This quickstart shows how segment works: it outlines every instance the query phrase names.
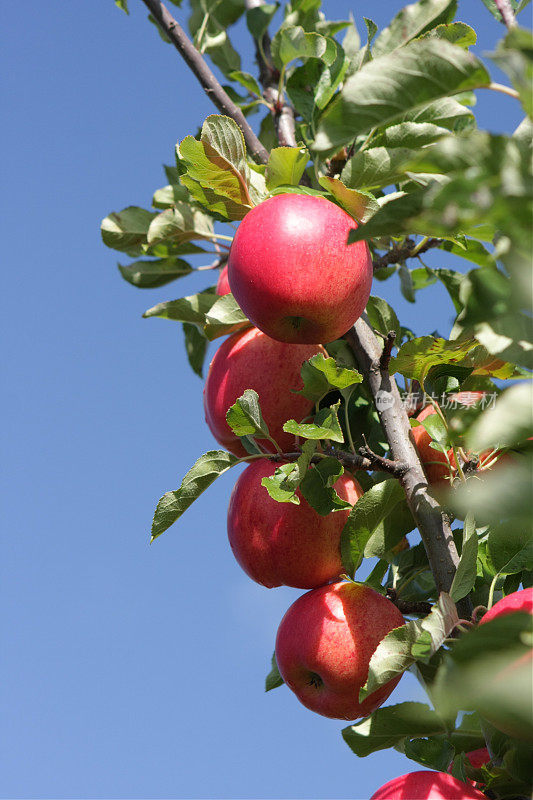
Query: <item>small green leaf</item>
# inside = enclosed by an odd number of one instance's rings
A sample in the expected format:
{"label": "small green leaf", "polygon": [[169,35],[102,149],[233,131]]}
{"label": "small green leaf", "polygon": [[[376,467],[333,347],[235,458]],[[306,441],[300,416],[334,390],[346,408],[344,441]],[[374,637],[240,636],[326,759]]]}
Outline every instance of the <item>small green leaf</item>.
{"label": "small green leaf", "polygon": [[283,426],[284,431],[306,439],[316,440],[327,439],[342,443],[344,438],[337,416],[340,400],[337,404],[328,408],[322,408],[317,414],[313,423],[298,423],[292,419],[286,422]]}
{"label": "small green leaf", "polygon": [[262,415],[259,401],[259,397],[256,391],[251,389],[246,389],[244,392],[228,410],[226,414],[226,421],[230,427],[237,436],[251,436],[263,439],[270,439],[270,433]]}
{"label": "small green leaf", "polygon": [[461,47],[467,48],[476,44],[477,36],[473,28],[462,22],[455,22],[448,24],[442,24],[437,26],[427,33],[422,38],[442,39]]}
{"label": "small green leaf", "polygon": [[374,196],[370,192],[358,191],[346,187],[340,179],[325,176],[319,178],[319,183],[334,196],[338,203],[359,223],[364,223],[368,221],[379,208],[379,206]]}
{"label": "small green leaf", "polygon": [[210,341],[221,336],[249,327],[250,323],[238,305],[232,294],[229,293],[221,297],[217,297],[215,302],[210,306],[206,313],[204,330],[205,334]]}
{"label": "small green leaf", "polygon": [[374,43],[373,50],[374,58],[391,52],[399,47],[403,46],[413,39],[420,36],[440,23],[448,23],[453,19],[457,4],[457,0],[421,0],[405,7],[396,15],[388,27],[384,29]]}
{"label": "small green leaf", "polygon": [[150,225],[156,214],[138,207],[130,206],[119,212],[113,212],[103,219],[101,225],[101,233],[104,244],[110,248],[124,252],[134,257],[143,254],[141,246],[147,242],[147,235]]}
{"label": "small green leaf", "polygon": [[341,180],[349,187],[353,189],[368,188],[381,188],[396,183],[401,179],[405,177],[407,166],[413,159],[415,151],[401,146],[390,148],[384,147],[373,147],[367,150],[360,151],[348,160],[341,174]]}
{"label": "small green leaf", "polygon": [[303,364],[301,370],[301,376],[305,387],[298,392],[313,402],[317,402],[332,389],[337,389],[341,390],[361,382],[363,378],[357,370],[338,366],[334,358],[327,358],[322,354],[317,354]]}
{"label": "small green leaf", "polygon": [[283,25],[272,39],[271,50],[274,63],[280,70],[292,61],[297,59],[320,58],[328,65],[332,64],[336,56],[336,50],[333,40],[329,40],[325,37],[313,32],[307,32],[300,26],[287,26]]}
{"label": "small green leaf", "polygon": [[153,219],[148,230],[147,237],[148,244],[152,245],[169,240],[177,244],[194,240],[208,240],[213,238],[213,222],[206,214],[198,210],[194,210],[186,203],[179,202],[175,207],[164,210]]}
{"label": "small green leaf", "polygon": [[262,95],[261,89],[256,79],[249,73],[241,71],[234,71],[229,74],[228,77],[245,87],[250,93],[261,97]]}
{"label": "small green leaf", "polygon": [[120,9],[124,11],[125,13],[129,15],[128,4],[128,0],[115,0],[115,5]]}
{"label": "small green leaf", "polygon": [[501,574],[510,574],[533,569],[533,541],[531,527],[520,530],[510,528],[504,525],[496,526],[490,531],[488,539],[488,552],[495,570]]}
{"label": "small green leaf", "polygon": [[460,560],[452,584],[450,591],[450,595],[453,601],[457,602],[470,593],[476,580],[477,568],[478,538],[476,534],[475,521],[472,514],[468,514],[464,522],[462,550]]}
{"label": "small green leaf", "polygon": [[399,335],[401,328],[398,318],[394,310],[386,301],[379,297],[370,295],[366,308],[366,312],[371,326],[386,336],[390,331],[394,331]]}
{"label": "small green leaf", "polygon": [[395,746],[407,738],[427,736],[446,733],[445,722],[428,705],[416,702],[406,702],[399,704],[377,709],[372,715],[361,721],[344,729],[342,733],[344,739],[353,752],[360,757],[364,757],[374,752]]}
{"label": "small green leaf", "polygon": [[205,323],[207,313],[211,308],[219,299],[218,295],[208,292],[202,292],[197,294],[182,298],[172,301],[161,303],[147,310],[142,316],[146,318],[153,317],[159,317],[172,320],[197,324],[203,327]]}
{"label": "small green leaf", "polygon": [[404,491],[396,479],[388,479],[371,487],[357,502],[352,509],[341,534],[341,552],[343,564],[349,575],[354,575],[356,571],[362,562],[367,544],[374,533],[382,524],[385,518],[394,511],[398,503],[404,499]]}
{"label": "small green leaf", "polygon": [[406,377],[418,380],[422,385],[430,368],[440,364],[452,364],[463,363],[466,367],[471,365],[465,362],[467,354],[477,346],[476,340],[472,338],[451,341],[430,336],[426,336],[413,339],[403,344],[396,356],[391,360],[390,367],[391,373],[399,372]]}
{"label": "small green leaf", "polygon": [[280,686],[283,685],[284,682],[279,672],[275,655],[275,652],[272,656],[271,665],[271,669],[265,680],[265,691],[267,692]]}
{"label": "small green leaf", "polygon": [[183,478],[180,488],[174,491],[167,492],[159,501],[153,518],[151,537],[152,541],[168,529],[186,510],[219,476],[237,463],[239,459],[230,453],[222,450],[214,450],[201,456]]}
{"label": "small green leaf", "polygon": [[203,376],[203,366],[207,349],[207,339],[200,331],[197,326],[191,323],[183,322],[183,328],[187,358],[192,369],[201,379]]}
{"label": "small green leaf", "polygon": [[127,265],[117,264],[123,278],[131,284],[139,288],[154,288],[162,286],[178,278],[182,277],[191,273],[192,269],[189,263],[182,259],[176,258],[169,258],[165,259],[147,260],[136,261]]}
{"label": "small green leaf", "polygon": [[351,508],[350,504],[340,498],[333,487],[335,483],[343,473],[343,468],[336,458],[326,457],[307,470],[300,484],[300,492],[313,509],[322,516],[326,516],[331,512]]}
{"label": "small green leaf", "polygon": [[246,21],[248,29],[254,39],[261,40],[267,30],[271,20],[278,7],[278,3],[274,4],[266,4],[251,8],[246,10]]}
{"label": "small green leaf", "polygon": [[297,186],[299,183],[309,159],[309,153],[305,147],[279,147],[273,149],[270,154],[268,163],[266,167],[266,187],[270,191],[284,185],[292,185]]}
{"label": "small green leaf", "polygon": [[190,199],[188,190],[185,187],[178,183],[170,184],[159,189],[153,194],[152,204],[154,207],[163,209],[172,207],[179,202],[188,202]]}

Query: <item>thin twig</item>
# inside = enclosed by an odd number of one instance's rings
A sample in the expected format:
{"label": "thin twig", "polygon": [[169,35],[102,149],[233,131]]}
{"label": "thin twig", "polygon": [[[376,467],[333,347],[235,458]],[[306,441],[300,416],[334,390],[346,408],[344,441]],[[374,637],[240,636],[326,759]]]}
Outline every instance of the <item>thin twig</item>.
{"label": "thin twig", "polygon": [[419,248],[412,240],[407,239],[404,244],[395,246],[383,255],[373,259],[373,269],[377,270],[393,264],[401,263],[407,259],[413,257],[420,255],[428,250],[439,246],[443,240],[436,238],[430,238]]}
{"label": "thin twig", "polygon": [[385,338],[384,345],[382,353],[380,357],[380,369],[383,371],[388,371],[393,347],[395,346],[396,332],[394,331],[389,331]]}
{"label": "thin twig", "polygon": [[268,153],[248,123],[241,109],[231,100],[202,56],[187,36],[182,28],[169,12],[160,0],[141,0],[148,8],[160,27],[178,51],[199,81],[207,94],[222,113],[232,118],[242,130],[247,146],[254,160],[260,163],[266,163],[268,159]]}
{"label": "thin twig", "polygon": [[[326,447],[322,454],[317,454],[312,457],[311,463],[317,463],[322,460],[324,456],[335,457],[345,469],[352,472],[357,470],[380,471],[399,477],[408,467],[408,465],[378,456],[369,449],[369,454],[361,455],[362,447],[358,454],[340,450],[334,447]],[[301,451],[282,453],[268,454],[268,458],[275,461],[295,461],[302,455]]]}
{"label": "thin twig", "polygon": [[394,588],[388,588],[386,591],[387,596],[400,611],[403,614],[414,614],[427,616],[430,613],[432,608],[431,603],[424,601],[405,601],[398,599],[397,592]]}
{"label": "thin twig", "polygon": [[376,471],[383,471],[391,474],[397,478],[401,477],[407,470],[409,466],[406,462],[394,461],[376,454],[369,446],[363,433],[364,445],[359,448],[359,455],[370,462],[371,468]]}

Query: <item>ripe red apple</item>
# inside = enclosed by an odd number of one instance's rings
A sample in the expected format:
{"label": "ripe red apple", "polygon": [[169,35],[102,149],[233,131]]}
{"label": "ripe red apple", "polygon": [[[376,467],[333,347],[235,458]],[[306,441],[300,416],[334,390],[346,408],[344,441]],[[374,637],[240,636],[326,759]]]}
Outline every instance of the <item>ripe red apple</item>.
{"label": "ripe red apple", "polygon": [[406,774],[393,779],[382,786],[373,794],[370,800],[486,800],[486,796],[472,786],[457,779],[446,773],[422,770]]}
{"label": "ripe red apple", "polygon": [[523,612],[528,613],[533,616],[533,587],[529,587],[508,595],[504,597],[497,602],[492,607],[480,620],[480,625],[498,617],[503,616],[515,612]]}
{"label": "ripe red apple", "polygon": [[226,264],[221,271],[216,285],[216,294],[223,296],[231,292],[229,285],[228,276],[228,267]]}
{"label": "ripe red apple", "polygon": [[[328,354],[320,345],[289,345],[278,342],[270,338],[255,327],[232,335],[218,348],[210,366],[204,390],[204,406],[206,421],[216,440],[238,457],[246,454],[240,441],[226,422],[226,412],[246,389],[253,389],[258,393],[263,416],[273,437],[285,453],[294,449],[294,436],[283,431],[282,426],[289,419],[293,418],[299,421],[312,411],[313,405],[311,401],[291,391],[301,389],[303,385],[300,372],[303,363],[317,353]],[[275,448],[267,441],[262,442],[270,452]]]}
{"label": "ripe red apple", "polygon": [[385,701],[401,678],[395,678],[360,702],[358,695],[367,678],[370,659],[378,644],[388,632],[404,623],[401,613],[391,601],[367,586],[350,582],[339,582],[311,590],[296,600],[283,617],[278,630],[275,649],[278,668],[285,682],[306,708],[328,717],[351,720],[367,716]]}
{"label": "ripe red apple", "polygon": [[266,200],[251,210],[240,224],[232,244],[228,264],[229,284],[238,304],[252,323],[274,339],[295,343],[326,343],[336,339],[348,331],[364,310],[370,294],[372,279],[372,262],[366,241],[347,246],[348,233],[358,225],[343,209],[322,197],[299,194],[281,194]]}
{"label": "ripe red apple", "polygon": [[[265,458],[250,464],[239,477],[231,495],[228,513],[228,534],[231,547],[239,564],[252,579],[269,588],[282,585],[306,589],[320,586],[337,577],[344,571],[340,551],[340,536],[350,510],[337,511],[326,516],[319,515],[297,491],[301,504],[280,503],[272,499],[260,482],[264,477],[273,475],[277,465]],[[335,484],[335,489],[341,498],[353,505],[364,492],[350,474],[344,473]]]}

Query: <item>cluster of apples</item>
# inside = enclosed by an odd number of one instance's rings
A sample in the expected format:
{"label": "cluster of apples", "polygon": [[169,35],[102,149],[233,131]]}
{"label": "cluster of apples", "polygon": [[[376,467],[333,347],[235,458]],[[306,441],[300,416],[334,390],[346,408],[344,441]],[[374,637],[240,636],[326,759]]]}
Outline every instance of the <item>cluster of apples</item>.
{"label": "cluster of apples", "polygon": [[[372,279],[372,263],[366,242],[347,246],[348,232],[356,226],[352,218],[339,207],[319,196],[287,194],[273,197],[251,210],[242,222],[232,244],[228,264],[220,276],[216,291],[222,295],[230,291],[255,327],[231,335],[217,350],[210,366],[204,392],[205,417],[209,427],[218,442],[237,456],[247,455],[242,444],[225,419],[228,409],[247,388],[257,391],[263,415],[272,436],[285,454],[296,450],[294,436],[282,430],[287,419],[302,420],[313,412],[313,402],[294,391],[302,388],[301,365],[315,354],[328,355],[323,345],[339,337],[351,327],[367,305]],[[283,585],[310,590],[292,605],[281,622],[276,641],[276,659],[282,678],[305,706],[325,716],[352,720],[369,714],[387,698],[397,682],[391,682],[359,703],[359,690],[366,681],[370,657],[384,635],[405,621],[392,602],[367,586],[337,580],[343,571],[339,541],[349,510],[343,510],[324,516],[319,515],[298,492],[299,505],[272,500],[262,483],[280,464],[268,458],[253,459],[238,479],[231,496],[228,514],[228,537],[237,562],[253,580],[269,588]],[[364,492],[353,476],[345,473],[334,484],[339,497],[353,506]],[[276,452],[270,440],[260,441],[266,452]]]}
{"label": "cluster of apples", "polygon": [[[372,263],[366,242],[347,246],[348,232],[357,225],[345,211],[323,198],[311,195],[287,194],[273,197],[251,210],[239,226],[232,245],[227,266],[221,273],[216,290],[221,296],[231,291],[254,327],[230,335],[217,350],[209,368],[204,393],[205,420],[217,441],[238,457],[246,456],[245,448],[226,420],[227,411],[248,388],[256,391],[269,432],[285,454],[296,450],[294,437],[282,429],[288,419],[302,420],[313,412],[313,403],[294,391],[301,388],[301,364],[316,354],[328,355],[323,345],[343,335],[362,313],[368,300],[372,279]],[[260,440],[266,455],[252,460],[238,479],[231,496],[228,513],[228,537],[237,562],[252,579],[268,588],[283,585],[309,590],[297,599],[282,618],[276,638],[276,660],[281,676],[304,706],[324,716],[349,720],[367,716],[387,699],[399,680],[399,676],[359,702],[359,691],[366,681],[371,656],[386,633],[405,623],[401,613],[391,601],[368,586],[338,579],[343,571],[339,540],[349,512],[345,510],[321,517],[298,492],[299,504],[275,502],[261,482],[272,475],[280,462],[266,456],[276,450],[272,440]],[[378,791],[373,798],[445,797],[463,799],[483,797],[473,785],[464,784],[448,774],[423,772],[397,778]],[[364,492],[352,475],[344,473],[334,485],[339,496],[353,506]]]}

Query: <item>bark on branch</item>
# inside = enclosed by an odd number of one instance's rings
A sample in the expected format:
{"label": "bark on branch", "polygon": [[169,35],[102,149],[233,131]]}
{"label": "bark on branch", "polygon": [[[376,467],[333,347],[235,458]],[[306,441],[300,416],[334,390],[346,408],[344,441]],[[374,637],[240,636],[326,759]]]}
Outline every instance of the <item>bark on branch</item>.
{"label": "bark on branch", "polygon": [[495,4],[500,14],[505,25],[510,29],[516,24],[516,21],[512,7],[509,0],[495,0]]}
{"label": "bark on branch", "polygon": [[202,56],[187,36],[184,31],[160,0],[142,0],[149,10],[163,31],[178,51],[201,84],[207,94],[222,114],[229,116],[238,124],[242,131],[248,148],[255,161],[262,163],[268,163],[268,153],[250,126],[240,108],[231,100]]}
{"label": "bark on branch", "polygon": [[[438,590],[449,592],[459,559],[453,538],[449,521],[437,502],[429,492],[426,478],[411,436],[409,421],[394,378],[389,375],[388,369],[381,366],[382,348],[366,321],[361,317],[345,336],[355,355],[359,368],[367,382],[375,402],[379,417],[394,460],[406,463],[409,467],[399,478],[425,547],[430,565]],[[460,615],[466,617],[471,613],[471,602],[466,598],[457,605]]]}
{"label": "bark on branch", "polygon": [[373,269],[377,270],[391,265],[400,263],[411,257],[414,257],[440,245],[442,240],[437,238],[431,238],[418,248],[412,240],[407,239],[403,245],[394,247],[386,253],[378,258],[373,259]]}

